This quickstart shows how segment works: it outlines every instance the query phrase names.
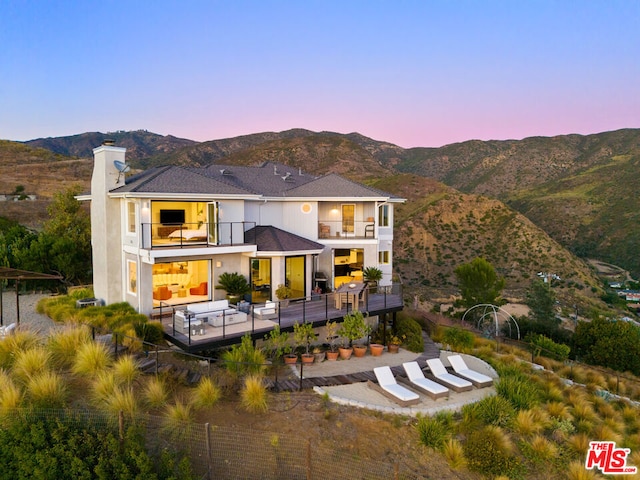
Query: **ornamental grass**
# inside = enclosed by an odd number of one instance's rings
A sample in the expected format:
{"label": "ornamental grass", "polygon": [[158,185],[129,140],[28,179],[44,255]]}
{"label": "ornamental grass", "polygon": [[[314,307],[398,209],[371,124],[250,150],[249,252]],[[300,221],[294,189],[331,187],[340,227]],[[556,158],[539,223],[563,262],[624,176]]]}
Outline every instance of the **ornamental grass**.
{"label": "ornamental grass", "polygon": [[64,408],[68,392],[66,383],[60,375],[51,371],[45,371],[38,374],[31,376],[26,384],[25,392],[27,398],[32,406],[36,408]]}
{"label": "ornamental grass", "polygon": [[542,435],[536,435],[530,440],[529,445],[530,449],[535,461],[541,463],[551,463],[558,455],[558,448],[556,444]]}
{"label": "ornamental grass", "polygon": [[3,338],[0,342],[0,368],[10,368],[13,364],[15,357],[18,352],[32,348],[40,344],[39,337],[34,332],[22,330],[16,330],[13,334]]}
{"label": "ornamental grass", "polygon": [[99,373],[91,383],[91,398],[94,404],[101,406],[113,395],[118,384],[112,371],[103,371]]}
{"label": "ornamental grass", "polygon": [[445,458],[450,467],[456,470],[464,469],[467,465],[467,460],[464,454],[464,449],[462,443],[456,439],[450,438],[445,440],[441,448],[441,452]]}
{"label": "ornamental grass", "polygon": [[566,469],[566,480],[598,480],[604,478],[593,470],[586,470],[584,460],[570,462]]}
{"label": "ornamental grass", "polygon": [[13,381],[9,374],[4,370],[0,368],[0,415],[4,416],[11,413],[13,409],[18,408],[21,404],[23,396],[21,390]]}
{"label": "ornamental grass", "polygon": [[90,342],[79,346],[72,369],[75,374],[91,378],[95,377],[106,369],[110,364],[111,358],[106,346],[104,344],[95,342]]}
{"label": "ornamental grass", "polygon": [[49,352],[40,346],[35,346],[25,350],[20,350],[15,353],[15,358],[12,370],[13,376],[26,384],[33,376],[49,370],[50,358]]}
{"label": "ornamental grass", "polygon": [[52,332],[47,338],[46,347],[50,353],[53,364],[58,368],[71,368],[74,362],[78,347],[91,341],[90,333],[87,327],[83,326],[67,326],[66,328]]}
{"label": "ornamental grass", "polygon": [[262,378],[260,375],[249,375],[245,378],[243,386],[240,392],[241,403],[245,410],[251,413],[261,413],[266,412],[268,408],[267,395],[267,390]]}
{"label": "ornamental grass", "polygon": [[191,394],[191,404],[194,408],[199,409],[211,407],[217,403],[222,396],[221,389],[208,377],[203,377]]}
{"label": "ornamental grass", "polygon": [[112,365],[112,371],[116,381],[119,385],[123,385],[130,387],[133,383],[141,374],[138,363],[131,355],[125,355],[118,358]]}
{"label": "ornamental grass", "polygon": [[116,387],[113,393],[103,404],[103,408],[107,411],[116,414],[121,411],[130,418],[135,418],[136,415],[139,409],[135,394],[132,388],[122,386],[124,387]]}
{"label": "ornamental grass", "polygon": [[151,408],[158,408],[166,406],[167,400],[169,395],[164,380],[158,377],[151,377],[146,381],[144,386],[142,389],[142,397],[146,405]]}

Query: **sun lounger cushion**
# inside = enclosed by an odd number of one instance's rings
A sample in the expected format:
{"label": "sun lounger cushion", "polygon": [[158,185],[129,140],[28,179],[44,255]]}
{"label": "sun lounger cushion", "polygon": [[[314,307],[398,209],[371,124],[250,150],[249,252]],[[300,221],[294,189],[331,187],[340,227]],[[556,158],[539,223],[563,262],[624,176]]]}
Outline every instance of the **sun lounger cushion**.
{"label": "sun lounger cushion", "polygon": [[424,391],[434,399],[435,399],[449,395],[449,389],[446,387],[425,377],[420,367],[416,361],[403,363],[403,366],[408,378],[409,382]]}
{"label": "sun lounger cushion", "polygon": [[420,396],[414,392],[398,384],[389,366],[374,367],[374,373],[380,387],[387,392],[402,402],[419,401]]}
{"label": "sun lounger cushion", "polygon": [[473,386],[469,381],[448,373],[442,362],[438,359],[428,359],[427,364],[436,381],[443,383],[455,391],[459,392],[471,390]]}
{"label": "sun lounger cushion", "polygon": [[492,385],[493,382],[492,378],[474,370],[469,369],[464,360],[460,355],[450,355],[448,359],[456,374],[469,380],[477,387],[483,387]]}

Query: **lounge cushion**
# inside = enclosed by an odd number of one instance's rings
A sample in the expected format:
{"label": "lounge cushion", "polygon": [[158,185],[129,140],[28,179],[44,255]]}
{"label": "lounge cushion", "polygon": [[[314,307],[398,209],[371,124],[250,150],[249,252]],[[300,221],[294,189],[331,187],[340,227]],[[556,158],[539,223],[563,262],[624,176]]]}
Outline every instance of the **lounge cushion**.
{"label": "lounge cushion", "polygon": [[408,381],[413,385],[428,394],[431,398],[436,399],[441,397],[445,397],[449,395],[449,389],[442,385],[425,377],[419,365],[416,361],[403,363],[403,367],[407,375]]}
{"label": "lounge cushion", "polygon": [[417,403],[420,399],[419,395],[403,386],[398,384],[389,366],[374,367],[374,373],[376,377],[379,387],[390,395],[393,399],[406,406],[413,403]]}
{"label": "lounge cushion", "polygon": [[436,381],[443,384],[448,387],[457,392],[467,391],[472,389],[473,385],[468,381],[464,379],[448,373],[446,369],[440,360],[441,359],[428,359],[427,364]]}
{"label": "lounge cushion", "polygon": [[456,374],[472,382],[475,386],[480,388],[490,386],[493,384],[493,379],[490,377],[474,370],[469,369],[461,355],[450,355],[448,359]]}

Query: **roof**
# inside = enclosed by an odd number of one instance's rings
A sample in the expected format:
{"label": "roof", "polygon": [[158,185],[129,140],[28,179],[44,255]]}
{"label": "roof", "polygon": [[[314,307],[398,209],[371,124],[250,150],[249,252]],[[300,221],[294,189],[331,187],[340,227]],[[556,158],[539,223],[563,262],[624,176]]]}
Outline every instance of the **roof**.
{"label": "roof", "polygon": [[173,166],[155,167],[125,179],[125,185],[115,188],[111,193],[126,193],[131,192],[161,194],[199,194],[257,196],[291,198],[324,197],[385,199],[398,197],[347,179],[336,174],[332,174],[316,177],[282,164],[266,162],[259,166],[233,166],[216,164],[201,168]]}
{"label": "roof", "polygon": [[282,252],[323,250],[324,245],[297,235],[285,231],[273,226],[257,226],[245,232],[245,242],[250,243],[255,243],[258,251]]}
{"label": "roof", "polygon": [[56,280],[61,280],[64,278],[60,275],[55,275],[37,272],[28,271],[16,269],[5,267],[0,267],[0,279],[15,280],[35,280],[39,279]]}

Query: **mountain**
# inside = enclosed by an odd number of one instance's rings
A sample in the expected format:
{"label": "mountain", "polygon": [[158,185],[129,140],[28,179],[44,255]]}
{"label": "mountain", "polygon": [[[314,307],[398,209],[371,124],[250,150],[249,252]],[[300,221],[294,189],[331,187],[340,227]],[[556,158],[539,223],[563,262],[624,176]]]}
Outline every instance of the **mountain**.
{"label": "mountain", "polygon": [[132,160],[139,160],[154,155],[173,151],[179,148],[195,144],[195,141],[175,137],[170,135],[164,136],[149,132],[144,129],[130,132],[121,131],[105,133],[97,132],[89,132],[71,136],[36,139],[24,142],[25,145],[38,148],[43,148],[62,155],[74,157],[89,158],[93,155],[92,150],[101,144],[105,139],[111,139],[115,141],[116,145],[127,148],[127,159]]}

